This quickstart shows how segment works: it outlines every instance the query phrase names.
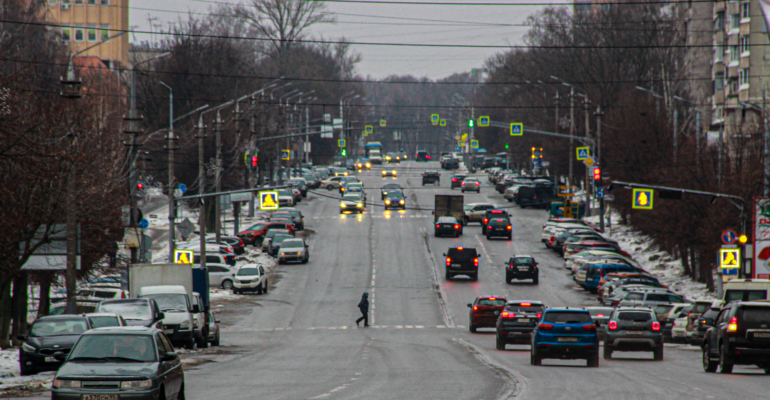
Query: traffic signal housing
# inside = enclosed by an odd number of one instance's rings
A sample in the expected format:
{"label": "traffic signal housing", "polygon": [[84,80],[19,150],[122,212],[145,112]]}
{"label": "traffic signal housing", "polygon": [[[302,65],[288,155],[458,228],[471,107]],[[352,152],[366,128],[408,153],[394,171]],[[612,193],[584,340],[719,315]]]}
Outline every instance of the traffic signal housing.
{"label": "traffic signal housing", "polygon": [[142,182],[138,182],[137,185],[137,190],[143,190],[144,186],[144,184]]}
{"label": "traffic signal housing", "polygon": [[468,126],[469,128],[473,128],[475,125],[475,123],[474,119],[468,119]]}
{"label": "traffic signal housing", "polygon": [[255,155],[251,157],[251,167],[256,168],[258,164],[258,156]]}
{"label": "traffic signal housing", "polygon": [[347,150],[343,148],[341,151],[341,155],[342,157],[346,157],[347,155]]}
{"label": "traffic signal housing", "polygon": [[601,186],[602,178],[602,173],[601,168],[597,167],[594,167],[592,171],[594,185],[597,186]]}

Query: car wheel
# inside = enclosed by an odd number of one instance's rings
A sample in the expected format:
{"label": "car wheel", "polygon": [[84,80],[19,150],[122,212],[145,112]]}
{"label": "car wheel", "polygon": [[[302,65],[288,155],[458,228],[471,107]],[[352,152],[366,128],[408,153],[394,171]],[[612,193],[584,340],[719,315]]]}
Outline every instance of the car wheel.
{"label": "car wheel", "polygon": [[702,365],[705,372],[711,373],[716,372],[719,363],[715,361],[711,361],[709,355],[710,349],[708,344],[703,346],[702,359]]}
{"label": "car wheel", "polygon": [[510,284],[512,280],[512,276],[510,274],[506,273],[505,278],[505,282],[506,284]]}
{"label": "car wheel", "polygon": [[191,350],[194,349],[196,343],[194,338],[190,338],[190,340],[184,345],[185,349]]}
{"label": "car wheel", "polygon": [[732,362],[726,357],[720,346],[719,373],[724,374],[731,374],[734,366]]}
{"label": "car wheel", "polygon": [[505,345],[506,345],[505,341],[501,338],[499,334],[496,337],[496,349],[499,350],[505,350]]}
{"label": "car wheel", "polygon": [[333,190],[334,188],[334,186],[333,185],[329,185],[325,188],[328,190]]}
{"label": "car wheel", "polygon": [[263,293],[266,294],[268,293],[269,287],[269,281],[267,280],[265,280]]}
{"label": "car wheel", "polygon": [[285,264],[285,260],[279,258],[278,260],[278,264]]}
{"label": "car wheel", "polygon": [[607,343],[605,343],[604,348],[603,354],[603,358],[606,360],[610,360],[612,357],[613,350],[611,349]]}
{"label": "car wheel", "polygon": [[181,386],[180,390],[177,395],[176,400],[184,400],[186,399],[184,383]]}
{"label": "car wheel", "polygon": [[599,356],[597,351],[597,354],[594,355],[590,357],[587,361],[587,366],[591,368],[598,368],[599,366]]}
{"label": "car wheel", "polygon": [[36,372],[36,371],[32,369],[22,368],[24,367],[20,368],[20,372],[21,376],[27,376],[35,374]]}
{"label": "car wheel", "polygon": [[263,294],[263,283],[260,283],[260,287],[259,285],[256,290],[257,292],[257,294]]}
{"label": "car wheel", "polygon": [[213,342],[212,341],[212,346],[220,346],[220,334],[218,330],[215,338]]}
{"label": "car wheel", "polygon": [[657,361],[663,361],[664,355],[664,349],[662,345],[658,350],[654,350],[653,352],[654,360]]}
{"label": "car wheel", "polygon": [[538,355],[533,351],[532,353],[531,351],[531,359],[530,361],[531,365],[536,366],[541,366],[542,364],[542,360],[540,356]]}
{"label": "car wheel", "polygon": [[538,285],[539,283],[539,275],[536,275],[533,279],[533,284]]}
{"label": "car wheel", "polygon": [[512,235],[509,235],[507,239],[509,240],[507,241],[511,241],[512,239]]}
{"label": "car wheel", "polygon": [[226,290],[229,290],[233,288],[233,282],[230,280],[224,280],[222,283],[222,288]]}
{"label": "car wheel", "polygon": [[477,331],[477,327],[475,325],[469,324],[469,331],[472,333],[476,333]]}
{"label": "car wheel", "polygon": [[201,338],[197,343],[198,348],[203,349],[208,348],[208,342],[207,337],[208,337],[206,332],[202,332],[202,334]]}

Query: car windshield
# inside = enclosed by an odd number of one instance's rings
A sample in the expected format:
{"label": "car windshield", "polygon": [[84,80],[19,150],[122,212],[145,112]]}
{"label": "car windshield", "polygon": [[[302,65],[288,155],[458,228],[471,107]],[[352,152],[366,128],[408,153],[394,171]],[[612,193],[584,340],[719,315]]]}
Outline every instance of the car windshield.
{"label": "car windshield", "polygon": [[283,195],[284,196],[291,196],[293,195],[291,190],[287,189],[279,189],[278,192],[279,192],[279,196]]}
{"label": "car windshield", "polygon": [[513,260],[513,264],[516,265],[533,265],[534,263],[534,259],[526,257],[515,257]]}
{"label": "car windshield", "polygon": [[383,189],[401,189],[401,186],[397,184],[387,184],[383,186]]}
{"label": "car windshield", "polygon": [[508,221],[504,219],[495,219],[491,221],[490,220],[490,225],[492,225],[496,227],[500,227],[509,225]]}
{"label": "car windshield", "polygon": [[108,327],[117,326],[121,326],[117,316],[99,316],[97,317],[89,317],[89,319],[94,328]]}
{"label": "car windshield", "polygon": [[342,200],[347,201],[356,202],[360,200],[360,196],[358,195],[347,195],[343,196]]}
{"label": "car windshield", "polygon": [[474,206],[464,206],[464,211],[470,211],[473,207]]}
{"label": "car windshield", "polygon": [[250,230],[262,230],[265,226],[265,224],[257,224],[247,229]]}
{"label": "car windshield", "polygon": [[281,248],[302,248],[304,247],[304,243],[302,240],[298,240],[294,239],[296,240],[287,240],[282,243]]}
{"label": "car windshield", "polygon": [[279,244],[288,239],[294,238],[292,236],[288,235],[281,235],[279,236],[275,236],[273,239],[272,243],[275,244]]}
{"label": "car windshield", "polygon": [[555,311],[554,311],[545,314],[543,318],[544,322],[561,323],[582,323],[593,322],[590,313],[586,312]]}
{"label": "car windshield", "polygon": [[124,302],[106,303],[104,302],[99,305],[99,312],[105,312],[114,313],[120,315],[124,318],[141,319],[149,319],[151,316],[150,308],[147,303],[143,301],[139,302]]}
{"label": "car windshield", "polygon": [[35,322],[30,329],[30,336],[37,337],[61,336],[74,335],[79,335],[85,332],[88,328],[88,327],[84,319],[73,319],[69,320],[63,319],[59,319],[55,320],[40,320]]}
{"label": "car windshield", "polygon": [[152,362],[156,361],[156,352],[152,337],[143,335],[103,334],[98,335],[88,335],[81,337],[73,349],[69,357],[68,361],[85,361],[98,362],[99,360],[125,362]]}
{"label": "car windshield", "polygon": [[466,178],[464,181],[468,183],[474,183],[479,182],[478,179],[474,178]]}
{"label": "car windshield", "polygon": [[475,258],[477,255],[475,248],[450,248],[448,251],[447,256],[452,259],[461,260],[466,260]]}
{"label": "car windshield", "polygon": [[399,199],[404,198],[404,196],[402,192],[398,191],[393,191],[395,192],[389,192],[387,196],[389,198],[394,198]]}
{"label": "car windshield", "polygon": [[759,323],[766,324],[770,323],[770,307],[758,307],[746,307],[742,308],[742,318],[743,322],[748,323]]}
{"label": "car windshield", "polygon": [[457,220],[453,217],[440,217],[437,221],[437,222],[442,223],[457,223]]}
{"label": "car windshield", "polygon": [[648,312],[627,311],[629,312],[618,312],[617,319],[621,321],[646,322],[652,320],[652,314]]}
{"label": "car windshield", "polygon": [[258,268],[242,268],[240,269],[239,269],[236,275],[239,276],[258,276],[259,272]]}
{"label": "car windshield", "polygon": [[158,294],[152,294],[143,296],[141,297],[154,299],[157,303],[161,311],[179,311],[184,312],[188,310],[187,304],[187,300],[186,295],[182,294],[172,293],[160,293]]}
{"label": "car windshield", "polygon": [[506,311],[511,311],[517,313],[541,313],[545,310],[544,306],[540,305],[523,306],[520,304],[515,304],[511,305],[507,305],[505,308]]}
{"label": "car windshield", "polygon": [[493,298],[495,299],[489,298],[481,298],[483,299],[479,299],[477,305],[480,306],[503,306],[507,303],[505,299]]}

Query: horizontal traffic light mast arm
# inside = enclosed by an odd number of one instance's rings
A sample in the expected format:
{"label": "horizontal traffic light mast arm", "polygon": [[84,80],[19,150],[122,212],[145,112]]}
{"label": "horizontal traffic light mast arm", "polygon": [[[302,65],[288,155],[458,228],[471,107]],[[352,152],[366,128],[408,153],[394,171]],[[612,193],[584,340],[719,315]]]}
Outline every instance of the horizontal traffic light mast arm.
{"label": "horizontal traffic light mast arm", "polygon": [[726,198],[732,204],[741,211],[740,217],[741,221],[741,233],[745,233],[745,220],[744,216],[745,206],[745,200],[741,197],[733,195],[711,192],[701,191],[679,188],[675,188],[651,185],[618,181],[612,181],[608,187],[608,191],[615,187],[619,187],[627,189],[639,188],[654,189],[662,192],[683,194],[686,193],[695,195],[708,196],[712,197],[712,205],[716,200],[718,198]]}
{"label": "horizontal traffic light mast arm", "polygon": [[[529,128],[524,127],[524,130],[529,133],[531,133],[550,136],[576,140],[580,142],[589,146],[593,146],[595,144],[595,140],[589,138],[577,136],[573,136],[565,134],[561,134],[552,132],[537,130]],[[490,126],[508,129],[510,128],[510,123],[506,123],[491,121]]]}
{"label": "horizontal traffic light mast arm", "polygon": [[291,186],[285,185],[282,186],[268,186],[250,189],[245,189],[229,191],[218,192],[212,193],[206,193],[181,197],[175,198],[174,197],[174,201],[183,201],[196,198],[201,198],[217,196],[234,194],[241,193],[254,193],[267,190],[274,190],[288,188]]}

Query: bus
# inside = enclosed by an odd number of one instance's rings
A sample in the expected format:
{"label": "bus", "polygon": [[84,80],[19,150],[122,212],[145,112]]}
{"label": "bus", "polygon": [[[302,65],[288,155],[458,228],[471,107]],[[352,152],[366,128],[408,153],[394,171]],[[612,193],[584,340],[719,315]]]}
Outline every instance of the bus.
{"label": "bus", "polygon": [[379,142],[366,142],[365,147],[366,157],[370,157],[370,152],[374,150],[378,151],[381,156],[382,152],[382,144]]}

